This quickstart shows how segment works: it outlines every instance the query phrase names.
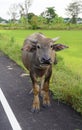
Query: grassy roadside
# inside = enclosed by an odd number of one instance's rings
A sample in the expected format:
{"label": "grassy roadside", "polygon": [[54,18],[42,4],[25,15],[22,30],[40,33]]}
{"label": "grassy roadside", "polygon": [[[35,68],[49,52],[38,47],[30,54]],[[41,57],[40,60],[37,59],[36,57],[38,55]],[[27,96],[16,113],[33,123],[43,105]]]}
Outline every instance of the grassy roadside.
{"label": "grassy roadside", "polygon": [[[52,31],[52,33],[48,32],[45,30],[44,29],[44,34],[46,34],[48,36],[52,37],[56,36],[56,32],[57,33],[57,35],[64,37],[61,42],[66,42],[66,44],[72,47],[71,50],[67,50],[63,52],[63,51],[61,52],[62,56],[58,52],[58,64],[55,66],[53,66],[53,73],[50,85],[52,87],[50,87],[54,94],[54,98],[59,100],[63,100],[61,101],[71,104],[72,107],[79,112],[81,112],[82,114],[82,80],[80,67],[75,60],[77,60],[79,58],[78,62],[81,63],[82,63],[81,58],[81,49],[80,42],[81,44],[81,39],[76,38],[77,36],[77,32],[75,32],[75,39],[74,36],[71,40],[70,44],[68,43],[71,36],[70,32],[68,30],[67,34],[63,32],[59,31],[57,32]],[[0,33],[0,50],[1,50],[6,54],[18,64],[22,67],[24,68],[22,63],[21,60],[21,50],[23,39],[28,35],[29,35],[35,31],[28,31],[28,34],[27,31],[22,31],[22,32],[18,30],[17,32],[15,31],[16,32],[11,31],[7,32],[4,30],[4,31]],[[66,57],[71,56],[71,60],[75,58],[77,59],[73,60],[76,65],[76,69],[78,69],[78,71],[75,71],[75,69],[73,65],[72,66],[72,61],[71,64],[73,69],[72,70],[69,63],[70,59]],[[76,40],[73,46],[73,41],[76,39],[79,44],[78,45],[78,49],[77,47]],[[68,37],[68,33],[69,35],[69,40]],[[78,41],[79,39],[79,43]],[[77,51],[77,55],[76,53]],[[78,53],[79,51],[79,55]],[[80,36],[80,33],[79,34]],[[62,58],[63,57],[65,58]]]}
{"label": "grassy roadside", "polygon": [[12,36],[11,38],[5,35],[0,34],[0,50],[1,50],[13,60],[19,65],[23,67],[23,66],[20,59],[21,59],[21,46],[18,44],[16,42]]}

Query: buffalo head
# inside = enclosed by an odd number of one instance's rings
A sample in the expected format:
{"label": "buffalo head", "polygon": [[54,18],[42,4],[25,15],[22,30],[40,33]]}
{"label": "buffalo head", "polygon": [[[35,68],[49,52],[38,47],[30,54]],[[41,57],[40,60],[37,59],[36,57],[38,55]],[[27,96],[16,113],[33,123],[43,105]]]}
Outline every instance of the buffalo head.
{"label": "buffalo head", "polygon": [[43,66],[44,65],[48,65],[53,63],[55,58],[55,51],[59,51],[63,49],[68,48],[68,46],[61,44],[53,44],[60,38],[58,37],[52,39],[44,37],[40,37],[36,39],[30,38],[26,39],[25,43],[26,43],[22,49],[23,50],[31,53],[35,52],[36,53],[36,57],[35,57],[39,63]]}

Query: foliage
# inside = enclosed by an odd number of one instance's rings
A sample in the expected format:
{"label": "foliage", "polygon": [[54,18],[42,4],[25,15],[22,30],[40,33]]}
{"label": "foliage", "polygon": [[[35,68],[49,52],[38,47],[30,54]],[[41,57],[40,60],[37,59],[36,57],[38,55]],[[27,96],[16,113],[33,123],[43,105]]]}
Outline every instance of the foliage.
{"label": "foliage", "polygon": [[28,13],[28,22],[31,23],[31,20],[34,15],[35,17],[35,14],[33,13]]}
{"label": "foliage", "polygon": [[27,18],[23,16],[20,18],[20,23],[23,28],[26,29],[27,29]]}
{"label": "foliage", "polygon": [[32,30],[37,29],[38,25],[38,17],[37,16],[33,16],[31,19],[30,23],[32,28],[30,29],[34,29]]}
{"label": "foliage", "polygon": [[59,24],[64,23],[64,19],[62,17],[58,17],[58,16],[57,14],[53,20],[52,24],[54,24],[61,23]]}
{"label": "foliage", "polygon": [[52,22],[56,15],[54,8],[55,7],[49,7],[40,15],[47,19],[47,23],[48,25],[51,21]]}

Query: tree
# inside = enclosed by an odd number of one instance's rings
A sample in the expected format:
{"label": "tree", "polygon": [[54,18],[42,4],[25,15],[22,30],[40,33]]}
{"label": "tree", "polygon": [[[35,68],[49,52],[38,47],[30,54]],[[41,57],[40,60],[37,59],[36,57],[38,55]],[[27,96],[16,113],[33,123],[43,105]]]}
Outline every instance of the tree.
{"label": "tree", "polygon": [[11,19],[14,23],[15,22],[18,16],[18,5],[16,4],[12,4],[9,9],[8,13],[11,17]]}
{"label": "tree", "polygon": [[25,28],[27,28],[28,20],[28,11],[32,3],[32,0],[25,0],[24,3],[20,3],[19,6],[19,11],[20,17],[20,21]]}
{"label": "tree", "polygon": [[35,14],[33,13],[28,13],[28,22],[31,23],[31,20],[34,15],[35,17]]}
{"label": "tree", "polygon": [[38,27],[38,16],[34,15],[31,19],[30,23],[32,27],[32,29],[37,29]]}
{"label": "tree", "polygon": [[76,23],[77,21],[78,16],[81,12],[82,14],[82,1],[75,1],[71,3],[67,6],[66,10],[67,14],[71,17],[71,21],[72,23]]}
{"label": "tree", "polygon": [[52,22],[56,15],[54,8],[55,7],[47,7],[46,12],[45,10],[42,14],[41,12],[41,16],[45,17],[47,20],[48,25],[51,21]]}
{"label": "tree", "polygon": [[64,23],[64,19],[63,18],[58,16],[57,14],[54,20],[53,18],[53,23],[52,24],[60,23]]}
{"label": "tree", "polygon": [[30,7],[32,3],[32,0],[24,0],[26,1],[22,4],[21,2],[19,5],[20,10],[19,8],[20,12],[19,10],[20,16],[23,16],[27,18],[28,16],[28,12]]}

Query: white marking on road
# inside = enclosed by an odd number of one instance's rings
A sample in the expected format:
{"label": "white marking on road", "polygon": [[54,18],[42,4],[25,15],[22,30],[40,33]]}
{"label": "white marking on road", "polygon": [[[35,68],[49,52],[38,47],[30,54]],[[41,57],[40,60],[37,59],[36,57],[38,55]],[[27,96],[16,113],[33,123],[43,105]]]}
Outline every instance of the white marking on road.
{"label": "white marking on road", "polygon": [[8,118],[13,130],[22,130],[22,129],[19,124],[10,106],[9,105],[7,100],[3,93],[3,92],[0,87],[0,100],[4,109],[5,112]]}
{"label": "white marking on road", "polygon": [[29,76],[29,74],[23,73],[19,76],[22,77]]}
{"label": "white marking on road", "polygon": [[11,66],[7,66],[8,70],[12,70],[13,68]]}

